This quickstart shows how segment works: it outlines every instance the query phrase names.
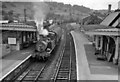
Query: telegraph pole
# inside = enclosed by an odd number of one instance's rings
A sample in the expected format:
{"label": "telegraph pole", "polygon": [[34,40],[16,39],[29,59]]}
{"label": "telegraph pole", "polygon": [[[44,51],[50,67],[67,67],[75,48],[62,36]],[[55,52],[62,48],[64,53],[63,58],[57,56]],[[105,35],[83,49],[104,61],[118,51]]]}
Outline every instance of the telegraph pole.
{"label": "telegraph pole", "polygon": [[26,23],[26,9],[24,9],[24,20]]}

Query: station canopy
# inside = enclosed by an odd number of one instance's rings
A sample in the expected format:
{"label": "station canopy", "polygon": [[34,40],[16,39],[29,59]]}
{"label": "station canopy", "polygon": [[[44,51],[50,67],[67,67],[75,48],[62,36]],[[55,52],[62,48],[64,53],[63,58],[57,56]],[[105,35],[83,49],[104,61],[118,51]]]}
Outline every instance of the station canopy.
{"label": "station canopy", "polygon": [[120,36],[120,12],[114,12],[110,14],[98,25],[91,25],[83,26],[83,28],[84,28],[86,32],[84,33],[91,35],[101,35],[114,36]]}
{"label": "station canopy", "polygon": [[36,27],[34,26],[29,25],[22,23],[0,23],[0,30],[6,30],[19,31],[36,31]]}

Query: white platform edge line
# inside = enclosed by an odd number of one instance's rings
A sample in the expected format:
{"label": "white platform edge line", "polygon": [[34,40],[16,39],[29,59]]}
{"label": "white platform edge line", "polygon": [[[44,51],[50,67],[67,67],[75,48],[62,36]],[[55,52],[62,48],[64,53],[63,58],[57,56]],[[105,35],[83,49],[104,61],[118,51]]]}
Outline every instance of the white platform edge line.
{"label": "white platform edge line", "polygon": [[[77,58],[78,58],[76,54],[76,63],[77,73],[76,71],[77,75],[77,80],[80,80],[78,70],[78,64],[77,66],[78,62]],[[75,52],[77,55],[77,51],[76,46],[75,39],[73,35],[73,31],[71,31],[71,34],[73,38],[75,48]]]}
{"label": "white platform edge line", "polygon": [[9,74],[13,71],[19,66],[23,63],[32,56],[31,55],[31,54],[21,62],[15,67],[10,71],[1,78],[0,79],[1,82],[2,80],[3,79]]}

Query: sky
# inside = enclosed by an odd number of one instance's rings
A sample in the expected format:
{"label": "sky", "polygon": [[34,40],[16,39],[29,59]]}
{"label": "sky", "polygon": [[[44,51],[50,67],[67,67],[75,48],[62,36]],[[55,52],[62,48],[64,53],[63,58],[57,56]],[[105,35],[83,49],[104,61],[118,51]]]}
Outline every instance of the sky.
{"label": "sky", "polygon": [[120,0],[0,0],[1,1],[23,1],[34,2],[38,1],[36,2],[43,1],[51,1],[62,2],[66,4],[79,5],[81,6],[82,5],[86,7],[90,7],[88,8],[98,10],[104,9],[108,9],[108,4],[111,4],[112,6],[112,8],[110,9],[114,10],[118,8],[118,3]]}
{"label": "sky", "polygon": [[97,10],[102,9],[108,9],[108,4],[111,4],[112,5],[111,9],[112,7],[112,10],[114,10],[118,8],[118,3],[120,0],[58,0],[60,1],[56,0],[52,0],[52,1],[63,2],[67,4],[71,4],[74,5],[74,4],[78,5],[82,5],[86,7],[90,7],[89,8]]}

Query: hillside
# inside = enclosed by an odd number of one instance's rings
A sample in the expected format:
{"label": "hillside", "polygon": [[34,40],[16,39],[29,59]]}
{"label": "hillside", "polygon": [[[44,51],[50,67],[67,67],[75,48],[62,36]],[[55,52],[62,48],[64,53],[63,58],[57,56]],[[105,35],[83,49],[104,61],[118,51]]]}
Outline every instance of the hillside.
{"label": "hillside", "polygon": [[26,9],[26,13],[28,18],[33,19],[33,13],[34,15],[32,8],[32,4],[28,2],[27,3],[21,2],[13,2],[15,3],[11,2],[3,2],[2,5],[2,15],[4,16],[10,13],[10,12],[13,13],[13,16],[16,20],[17,18],[22,19],[24,16],[24,9]]}
{"label": "hillside", "polygon": [[54,2],[46,2],[49,6],[51,11],[55,13],[56,14],[62,15],[63,16],[67,16],[64,18],[71,18],[71,17],[75,19],[79,19],[77,18],[81,19],[87,16],[89,16],[89,12],[90,14],[93,10],[89,8],[82,6],[75,5],[71,6],[70,4],[66,4]]}
{"label": "hillside", "polygon": [[[60,3],[56,2],[46,2],[44,3],[48,6],[49,10],[42,9],[42,11],[38,13],[42,14],[40,13],[44,10],[45,11],[47,11],[47,13],[45,17],[49,19],[53,19],[58,20],[56,19],[63,20],[71,20],[71,19],[80,21],[82,19],[86,17],[90,16],[90,14],[94,12],[94,10],[83,6],[74,5],[72,6],[69,4]],[[29,20],[34,20],[34,13],[35,15],[34,8],[33,9],[34,5],[33,4],[35,3],[27,2],[3,2],[2,5],[2,13],[3,19],[5,19],[9,18],[10,15],[8,14],[12,14],[11,17],[12,15],[14,19],[19,20],[17,19],[22,20],[24,20],[25,12],[24,12],[26,8],[26,18]],[[101,16],[99,12],[99,14],[101,17],[102,15],[101,13]],[[40,7],[42,6],[37,6]]]}

